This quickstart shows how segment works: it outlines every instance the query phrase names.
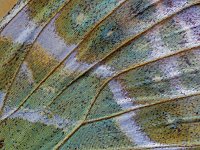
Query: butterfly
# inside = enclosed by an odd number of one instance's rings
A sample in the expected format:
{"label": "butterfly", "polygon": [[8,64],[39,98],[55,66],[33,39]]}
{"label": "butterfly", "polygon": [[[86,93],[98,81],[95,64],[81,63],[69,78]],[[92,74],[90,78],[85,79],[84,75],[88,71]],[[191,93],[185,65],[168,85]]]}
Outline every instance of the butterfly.
{"label": "butterfly", "polygon": [[200,0],[194,0],[18,0],[6,1],[0,0],[0,107],[0,148],[9,150],[16,149],[25,150],[78,149],[189,149],[200,147],[200,57]]}

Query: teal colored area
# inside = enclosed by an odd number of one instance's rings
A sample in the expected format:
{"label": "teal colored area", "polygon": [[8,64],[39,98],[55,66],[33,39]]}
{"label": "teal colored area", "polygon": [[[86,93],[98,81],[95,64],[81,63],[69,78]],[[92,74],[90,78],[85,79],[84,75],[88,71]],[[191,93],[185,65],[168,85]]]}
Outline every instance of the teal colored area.
{"label": "teal colored area", "polygon": [[68,2],[67,0],[49,0],[51,1],[47,0],[35,0],[31,1],[28,5],[28,13],[31,18],[35,21],[39,23],[41,23],[47,21],[55,12],[59,10],[60,7],[64,5],[64,4]]}
{"label": "teal colored area", "polygon": [[63,145],[62,150],[69,149],[85,149],[83,150],[90,149],[107,149],[109,148],[114,149],[118,149],[122,147],[131,147],[135,145],[121,132],[119,128],[116,124],[114,120],[110,119],[110,120],[94,123],[87,125],[81,127],[67,143]]}
{"label": "teal colored area", "polygon": [[77,0],[70,2],[70,3],[66,8],[61,15],[56,21],[56,30],[61,37],[69,44],[74,44],[81,40],[82,40],[86,33],[90,31],[94,26],[96,24],[99,22],[116,7],[120,4],[119,0],[108,0],[110,1],[104,0],[101,1],[97,0]]}

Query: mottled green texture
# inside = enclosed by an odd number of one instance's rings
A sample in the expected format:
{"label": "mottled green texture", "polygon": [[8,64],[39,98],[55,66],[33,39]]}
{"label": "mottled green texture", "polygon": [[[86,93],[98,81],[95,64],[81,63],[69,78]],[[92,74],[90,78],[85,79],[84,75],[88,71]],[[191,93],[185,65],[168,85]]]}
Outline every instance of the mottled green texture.
{"label": "mottled green texture", "polygon": [[[106,55],[111,52],[124,42],[123,41],[135,36],[138,33],[146,28],[148,28],[148,26],[146,26],[142,27],[141,24],[143,21],[136,18],[144,16],[148,14],[144,13],[139,13],[147,9],[148,11],[148,6],[153,4],[149,3],[151,2],[146,1],[145,4],[141,4],[138,8],[138,1],[128,1],[123,5],[115,12],[110,16],[90,35],[85,43],[77,50],[78,54],[78,57],[79,61],[85,61],[89,63],[95,62],[101,59]],[[155,6],[152,6],[149,11],[153,11]],[[135,19],[128,19],[126,18],[127,16],[131,18],[132,17]],[[155,21],[159,21],[157,19],[155,16]],[[131,11],[135,9],[134,13]],[[127,22],[124,25],[123,22]],[[150,22],[149,25],[151,25]]]}
{"label": "mottled green texture", "polygon": [[47,20],[52,14],[53,13],[58,10],[58,8],[62,6],[65,1],[66,3],[66,0],[35,0],[31,1],[28,5],[28,13],[32,19],[33,18],[36,22],[43,22]]}
{"label": "mottled green texture", "polygon": [[[6,90],[7,86],[8,86],[11,79],[14,75],[15,71],[19,66],[20,62],[20,59],[24,56],[23,51],[22,51],[24,48],[19,44],[12,43],[11,40],[4,38],[0,38],[0,72],[0,90]],[[21,47],[22,50],[18,50]]]}
{"label": "mottled green texture", "polygon": [[0,137],[3,137],[5,145],[5,149],[31,149],[40,149],[42,150],[47,149],[51,149],[57,142],[63,138],[64,134],[65,133],[61,130],[57,129],[53,126],[48,126],[44,125],[41,123],[33,123],[19,119],[10,119],[6,121],[6,124],[1,125]]}

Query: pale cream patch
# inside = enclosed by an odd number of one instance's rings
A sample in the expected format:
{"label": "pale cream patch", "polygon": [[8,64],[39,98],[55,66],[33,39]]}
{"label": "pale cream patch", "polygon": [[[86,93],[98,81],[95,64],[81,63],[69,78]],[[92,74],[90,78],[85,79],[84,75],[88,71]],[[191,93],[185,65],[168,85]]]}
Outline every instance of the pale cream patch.
{"label": "pale cream patch", "polygon": [[81,13],[77,16],[76,20],[77,24],[82,24],[83,22],[86,18],[86,16],[82,13]]}
{"label": "pale cream patch", "polygon": [[151,79],[156,82],[160,82],[162,79],[163,78],[159,75],[156,75]]}
{"label": "pale cream patch", "polygon": [[107,34],[107,37],[111,36],[113,33],[113,31],[109,31]]}

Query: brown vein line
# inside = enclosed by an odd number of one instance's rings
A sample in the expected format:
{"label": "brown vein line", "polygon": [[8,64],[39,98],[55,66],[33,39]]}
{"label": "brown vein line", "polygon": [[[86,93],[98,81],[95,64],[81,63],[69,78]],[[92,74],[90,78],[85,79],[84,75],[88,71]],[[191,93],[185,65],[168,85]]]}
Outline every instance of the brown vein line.
{"label": "brown vein line", "polygon": [[188,118],[184,119],[184,117],[177,120],[176,119],[175,122],[171,122],[166,124],[158,124],[158,126],[168,126],[177,122],[176,121],[177,121],[178,124],[185,124],[198,123],[200,122],[200,114],[197,118],[197,115],[195,119],[194,117],[192,118]]}
{"label": "brown vein line", "polygon": [[[159,21],[155,24],[150,27],[137,35],[132,38],[129,39],[124,42],[118,47],[113,51],[106,56],[98,62],[95,64],[85,72],[76,78],[74,82],[84,74],[91,69],[100,62],[107,58],[109,56],[116,51],[119,50],[119,49],[127,44],[141,35],[147,32],[158,24],[163,22],[171,18],[177,14],[177,13],[182,11],[192,6],[199,4],[200,2],[195,2],[191,4],[184,7],[170,15],[166,17]],[[86,123],[85,122],[85,121],[90,112],[91,109],[94,104],[96,99],[100,93],[101,91],[96,94],[98,95],[96,95],[94,100],[91,104],[85,116],[84,115],[84,120],[83,124],[81,124],[79,128]],[[66,136],[68,137],[64,138],[64,142],[63,139],[60,145],[59,143],[59,147],[58,150],[72,135],[73,137],[73,134],[77,131],[74,131],[70,133],[70,137]],[[100,89],[101,90],[105,87],[104,83]],[[52,102],[48,103],[50,104],[54,103]],[[106,82],[110,82],[108,81],[110,80],[106,81]],[[56,100],[54,99],[53,99],[54,101]]]}
{"label": "brown vein line", "polygon": [[[23,63],[31,50],[31,49],[37,40],[44,30],[48,25],[54,18],[54,17],[64,9],[67,4],[69,4],[69,2],[73,1],[72,0],[66,1],[66,3],[59,9],[58,10],[47,22],[43,27],[36,37],[34,41],[33,40],[32,44],[27,45],[27,47],[31,46],[30,47],[27,52],[25,56],[21,62],[21,63],[14,74],[13,78],[11,80],[11,85],[9,86],[3,101],[3,104],[1,108],[0,113],[1,114],[4,107],[5,107],[5,103],[8,97],[8,95],[15,80]],[[24,45],[23,43],[22,47]],[[13,112],[14,113],[17,111]],[[0,120],[2,121],[4,120]],[[1,122],[0,123],[1,125]]]}
{"label": "brown vein line", "polygon": [[162,123],[151,126],[153,127],[148,127],[148,129],[153,129],[154,130],[156,128],[165,127],[176,124],[180,125],[189,124],[195,124],[200,123],[200,118],[196,118],[186,119],[184,121],[184,118],[180,118],[180,121],[179,118],[178,118],[176,119],[172,122],[166,123]]}
{"label": "brown vein line", "polygon": [[53,150],[59,150],[62,146],[69,138],[73,136],[74,133],[80,129],[83,123],[84,122],[80,122],[75,128],[73,128],[72,132],[71,132],[63,139],[57,144],[54,146]]}
{"label": "brown vein line", "polygon": [[[2,102],[3,102],[2,105],[2,107],[0,109],[0,116],[1,116],[3,109],[5,106],[5,104],[9,94],[12,87],[12,85],[13,85],[18,73],[19,73],[22,63],[20,64],[19,65],[17,68],[16,72],[14,74],[13,79],[12,77],[11,81],[10,85],[9,85],[5,96]],[[26,48],[28,49],[30,45],[27,45]],[[23,44],[21,48],[25,48]],[[25,59],[21,60],[24,61],[24,60]]]}
{"label": "brown vein line", "polygon": [[115,113],[109,116],[102,117],[94,119],[89,119],[91,120],[84,121],[84,124],[88,124],[101,121],[110,119],[120,116],[124,114],[130,113],[130,112],[138,110],[147,108],[158,105],[170,102],[176,102],[174,101],[184,100],[184,98],[188,98],[196,96],[199,96],[200,94],[200,92],[195,93],[186,95],[184,95],[174,98],[170,99],[164,99],[158,102],[150,104],[144,105],[143,106],[129,109]]}
{"label": "brown vein line", "polygon": [[[24,46],[24,44],[23,44],[21,45],[20,45],[15,53],[11,54],[12,57],[5,62],[4,64],[1,64],[1,66],[5,66],[10,64],[17,56],[19,51],[21,51],[21,50]],[[12,48],[12,47],[11,46],[11,48]],[[12,55],[13,55],[14,56],[12,56]]]}
{"label": "brown vein line", "polygon": [[[13,55],[8,61],[1,65],[1,66],[5,66],[9,64],[17,57],[17,53],[14,53]],[[21,47],[20,46],[20,48],[21,48]]]}
{"label": "brown vein line", "polygon": [[131,42],[136,39],[143,34],[144,34],[153,28],[157,25],[166,21],[174,16],[178,13],[194,5],[196,5],[200,3],[200,2],[195,2],[195,3],[188,5],[185,7],[184,7],[170,15],[164,18],[153,25],[151,26],[147,29],[139,33],[133,37],[130,38],[126,40],[120,45],[107,55],[97,62],[92,66],[88,68],[85,72],[82,73],[73,80],[60,91],[62,92],[59,92],[53,100],[48,104],[47,104],[46,108],[47,107],[53,103],[66,89],[80,78],[85,74],[92,69],[101,62],[108,58],[110,56],[117,51]]}
{"label": "brown vein line", "polygon": [[[27,2],[28,3],[24,5],[12,18],[0,29],[0,35],[2,32],[7,26],[19,13],[32,1],[34,0],[30,0]],[[16,5],[7,13],[7,15],[2,18],[6,18]],[[3,20],[4,19],[0,20],[3,21]]]}
{"label": "brown vein line", "polygon": [[[141,82],[138,83],[140,84],[136,84],[135,87],[136,88],[141,88],[139,87],[143,86],[143,84],[147,85],[158,84],[162,82],[166,82],[170,80],[174,80],[179,78],[185,75],[186,74],[191,74],[196,72],[196,70],[191,70],[193,71],[189,71],[185,72],[185,74],[182,73],[178,75],[175,75],[171,77],[165,77],[161,79],[163,80],[155,81]],[[144,103],[145,101],[146,100],[142,101],[144,100],[140,100],[140,103]]]}

